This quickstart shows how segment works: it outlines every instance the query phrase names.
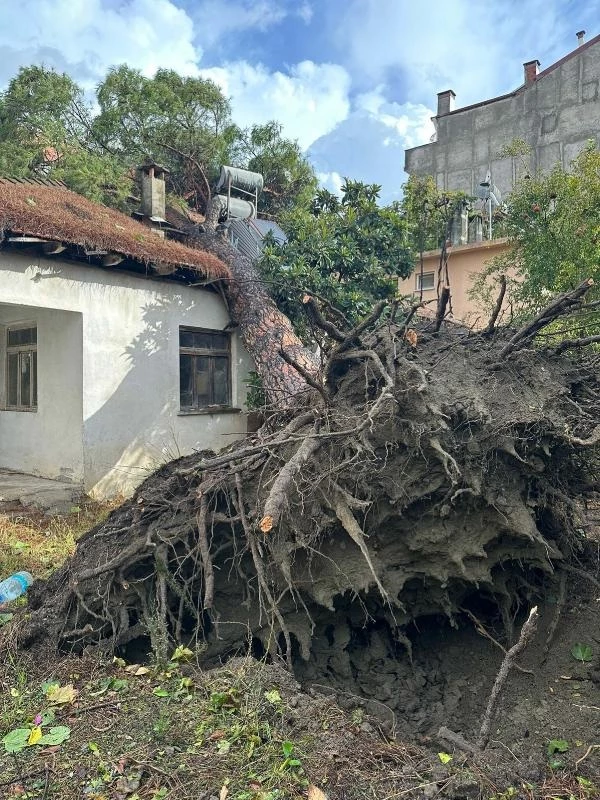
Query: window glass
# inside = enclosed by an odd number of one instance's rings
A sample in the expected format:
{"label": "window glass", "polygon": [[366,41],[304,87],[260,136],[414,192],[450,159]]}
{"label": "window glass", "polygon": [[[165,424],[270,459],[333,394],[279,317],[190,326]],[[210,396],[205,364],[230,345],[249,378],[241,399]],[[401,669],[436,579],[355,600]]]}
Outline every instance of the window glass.
{"label": "window glass", "polygon": [[230,341],[227,333],[180,328],[180,404],[182,409],[200,409],[216,405],[228,406],[231,402],[230,359]]}
{"label": "window glass", "polygon": [[180,354],[180,403],[182,407],[192,407],[193,403],[193,388],[192,384],[193,364],[193,356],[184,354]]}
{"label": "window glass", "polygon": [[210,358],[203,356],[196,356],[194,359],[195,363],[194,384],[195,406],[200,408],[211,404],[210,377]]}
{"label": "window glass", "polygon": [[213,394],[213,404],[226,405],[229,403],[229,359],[226,357],[215,357],[213,360],[214,367],[213,380],[214,393]]}
{"label": "window glass", "polygon": [[37,407],[37,351],[33,351],[31,355],[32,357],[32,406]]}
{"label": "window glass", "polygon": [[21,394],[21,401],[20,405],[23,407],[31,407],[32,367],[31,352],[22,352],[19,354],[20,362]]}
{"label": "window glass", "polygon": [[9,353],[7,359],[7,405],[14,407],[18,405],[18,389],[19,361],[19,353]]}
{"label": "window glass", "polygon": [[37,327],[30,327],[28,328],[17,328],[9,329],[8,332],[7,343],[9,347],[36,344],[37,342]]}
{"label": "window glass", "polygon": [[434,277],[435,277],[433,272],[423,273],[424,274],[417,273],[416,280],[416,286],[417,290],[430,290],[434,288],[435,282]]}

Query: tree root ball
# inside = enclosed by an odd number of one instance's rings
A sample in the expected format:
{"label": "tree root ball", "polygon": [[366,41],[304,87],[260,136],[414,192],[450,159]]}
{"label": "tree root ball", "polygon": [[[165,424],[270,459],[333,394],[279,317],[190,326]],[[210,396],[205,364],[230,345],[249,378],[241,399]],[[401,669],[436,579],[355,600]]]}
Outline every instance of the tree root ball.
{"label": "tree root ball", "polygon": [[388,654],[410,655],[409,627],[422,618],[442,615],[452,622],[464,609],[483,608],[503,622],[505,645],[513,643],[513,619],[520,608],[528,608],[557,571],[576,562],[584,544],[580,518],[583,496],[593,487],[599,464],[597,421],[600,403],[597,373],[590,358],[522,349],[498,359],[510,338],[506,334],[482,335],[445,325],[438,334],[418,325],[410,342],[403,328],[382,321],[364,340],[341,347],[327,366],[323,390],[309,387],[293,409],[272,414],[259,432],[219,454],[201,453],[165,465],[143,483],[133,498],[80,540],[75,555],[49,579],[32,586],[28,618],[21,627],[22,645],[80,651],[87,647],[111,651],[148,638],[158,657],[166,657],[176,643],[201,645],[206,664],[246,650],[280,657],[301,671],[316,663],[334,665],[339,675],[350,670],[348,647],[358,640]]}

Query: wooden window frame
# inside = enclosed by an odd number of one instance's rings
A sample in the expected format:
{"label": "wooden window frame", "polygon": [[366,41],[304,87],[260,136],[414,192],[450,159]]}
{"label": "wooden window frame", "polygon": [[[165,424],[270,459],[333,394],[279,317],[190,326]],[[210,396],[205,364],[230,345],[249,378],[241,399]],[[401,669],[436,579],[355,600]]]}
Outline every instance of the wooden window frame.
{"label": "wooden window frame", "polygon": [[[423,272],[422,274],[419,272],[416,273],[416,291],[430,291],[434,290],[435,286],[435,271],[429,272]],[[429,278],[431,275],[431,286],[422,285],[422,279]]]}
{"label": "wooden window frame", "polygon": [[[37,332],[38,328],[37,323],[20,323],[5,325],[5,410],[24,412],[38,412],[38,397]],[[23,404],[22,399],[21,360],[26,355],[32,359],[31,380],[29,391],[29,404]],[[9,404],[10,390],[9,381],[10,377],[9,366],[9,359],[10,355],[17,355],[17,404]],[[29,330],[34,328],[36,343],[13,345],[9,344],[10,333],[19,330]],[[31,358],[35,353],[35,359]]]}
{"label": "wooden window frame", "polygon": [[[232,409],[232,373],[231,340],[230,334],[224,331],[190,326],[179,326],[179,350],[180,368],[179,401],[180,413],[185,414],[203,413],[209,410]],[[227,403],[209,403],[205,405],[199,404],[196,398],[192,397],[192,405],[183,405],[181,401],[181,355],[209,358],[209,387],[212,401],[214,394],[214,370],[216,358],[227,358]],[[183,332],[199,333],[214,336],[227,337],[227,348],[206,348],[181,346],[181,336]],[[193,394],[196,389],[192,388]]]}

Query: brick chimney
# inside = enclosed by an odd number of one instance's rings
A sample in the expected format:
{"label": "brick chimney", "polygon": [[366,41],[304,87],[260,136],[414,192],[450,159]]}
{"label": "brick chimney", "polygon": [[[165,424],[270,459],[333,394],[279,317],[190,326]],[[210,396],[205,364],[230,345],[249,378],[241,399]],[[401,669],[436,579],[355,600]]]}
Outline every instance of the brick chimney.
{"label": "brick chimney", "polygon": [[535,82],[539,71],[540,62],[536,59],[531,61],[524,63],[524,81],[525,85],[529,85]]}
{"label": "brick chimney", "polygon": [[585,40],[585,35],[586,31],[584,30],[580,30],[582,31],[578,31],[576,35],[577,37],[578,42],[578,46],[580,46],[584,44]]}
{"label": "brick chimney", "polygon": [[143,217],[147,224],[159,235],[164,235],[160,229],[160,224],[165,222],[166,200],[165,177],[170,171],[154,162],[150,161],[138,167],[138,171],[141,193],[141,205],[139,215]]}
{"label": "brick chimney", "polygon": [[437,94],[438,101],[437,104],[437,115],[438,117],[446,115],[453,111],[455,106],[455,98],[456,96],[454,91],[450,89]]}

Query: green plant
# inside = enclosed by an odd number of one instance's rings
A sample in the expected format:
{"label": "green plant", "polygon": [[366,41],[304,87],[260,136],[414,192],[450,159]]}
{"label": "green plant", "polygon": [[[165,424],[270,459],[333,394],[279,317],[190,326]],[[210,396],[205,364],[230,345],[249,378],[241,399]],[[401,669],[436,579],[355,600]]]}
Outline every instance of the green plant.
{"label": "green plant", "polygon": [[247,387],[246,401],[245,402],[246,406],[249,411],[257,410],[263,408],[266,404],[266,395],[264,389],[262,380],[256,371],[250,371],[248,376],[244,381]]}
{"label": "green plant", "polygon": [[593,658],[593,651],[591,646],[587,644],[580,643],[576,643],[571,649],[570,654],[571,652],[572,657],[579,661],[584,662],[591,662]]}
{"label": "green plant", "polygon": [[565,765],[562,760],[556,755],[559,754],[566,753],[569,749],[569,742],[563,739],[553,739],[548,742],[547,749],[547,754],[549,758],[549,764],[552,769],[557,769]]}

